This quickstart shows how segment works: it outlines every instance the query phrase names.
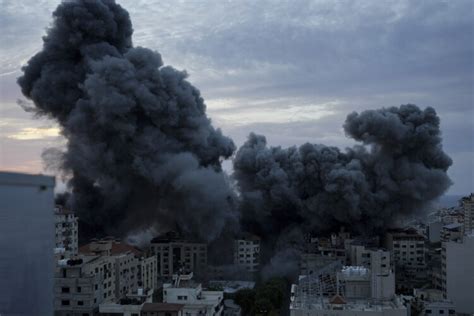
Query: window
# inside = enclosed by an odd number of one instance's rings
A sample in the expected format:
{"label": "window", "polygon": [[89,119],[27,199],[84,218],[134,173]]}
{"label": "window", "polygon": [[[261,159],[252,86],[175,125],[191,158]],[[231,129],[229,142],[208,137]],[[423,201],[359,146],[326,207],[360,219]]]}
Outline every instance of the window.
{"label": "window", "polygon": [[439,314],[444,314],[444,310],[440,309],[439,312]]}
{"label": "window", "polygon": [[450,309],[449,311],[448,309],[448,313],[451,315],[454,315],[455,314],[455,310]]}
{"label": "window", "polygon": [[69,287],[62,287],[61,289],[61,293],[70,293],[70,291]]}
{"label": "window", "polygon": [[61,303],[62,306],[69,306],[70,305],[70,301],[68,300],[62,300]]}
{"label": "window", "polygon": [[79,306],[83,306],[84,304],[84,302],[82,301],[77,301],[77,305]]}
{"label": "window", "polygon": [[81,289],[82,291],[81,287],[77,287],[77,292],[80,293],[81,293]]}
{"label": "window", "polygon": [[430,314],[433,312],[429,309],[426,309],[425,312],[426,314]]}
{"label": "window", "polygon": [[98,290],[98,284],[95,284],[95,290]]}
{"label": "window", "polygon": [[63,278],[66,278],[66,269],[62,269],[62,272]]}

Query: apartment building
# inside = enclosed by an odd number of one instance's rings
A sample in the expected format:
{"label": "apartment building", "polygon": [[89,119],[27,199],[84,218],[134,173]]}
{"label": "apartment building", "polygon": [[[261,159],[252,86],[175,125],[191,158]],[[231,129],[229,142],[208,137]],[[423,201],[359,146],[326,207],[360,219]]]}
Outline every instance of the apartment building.
{"label": "apartment building", "polygon": [[469,233],[474,232],[474,193],[472,193],[468,196],[464,197],[460,200],[460,206],[462,210],[464,217],[464,232],[467,234],[471,234]]}
{"label": "apartment building", "polygon": [[171,278],[174,274],[182,272],[193,272],[198,275],[204,272],[207,267],[207,246],[205,243],[193,242],[187,241],[183,239],[175,232],[170,232],[157,237],[151,240],[149,248],[150,254],[156,256],[157,262],[158,276],[165,278]]}
{"label": "apartment building", "polygon": [[468,314],[474,314],[473,294],[472,290],[474,283],[474,234],[464,236],[461,240],[446,242],[442,243],[442,265],[441,269],[442,279],[442,289],[444,297],[450,300],[454,303],[455,307],[457,313]]}
{"label": "apartment building", "polygon": [[454,241],[462,238],[463,234],[463,224],[459,223],[450,223],[452,224],[445,225],[442,227],[440,236],[440,241],[443,242]]}
{"label": "apartment building", "polygon": [[206,291],[202,289],[202,284],[192,281],[193,273],[188,274],[174,275],[172,279],[172,283],[167,283],[163,284],[163,302],[174,304],[184,304],[183,313],[187,316],[220,316],[223,314],[224,306],[224,291]]}
{"label": "apartment building", "polygon": [[157,289],[158,273],[158,264],[156,256],[151,256],[147,257],[142,257],[140,261],[141,261],[140,270],[141,277],[139,281],[140,281],[140,287],[147,289]]}
{"label": "apartment building", "polygon": [[64,250],[61,251],[63,258],[68,258],[74,256],[78,254],[78,219],[73,212],[61,206],[56,206],[54,211],[55,223],[55,248]]}
{"label": "apartment building", "polygon": [[115,273],[115,296],[117,299],[125,297],[128,294],[136,291],[141,288],[146,290],[156,288],[158,276],[157,261],[156,256],[145,257],[143,252],[135,247],[110,237],[102,240],[94,240],[90,243],[80,248],[80,253],[84,255],[96,255],[109,257],[113,260],[113,264]]}
{"label": "apartment building", "polygon": [[234,240],[234,246],[233,244],[234,254],[234,264],[244,267],[247,271],[253,273],[258,271],[260,264],[260,237],[250,234],[242,234],[238,239]]}
{"label": "apartment building", "polygon": [[115,298],[115,279],[114,258],[103,256],[92,256],[78,259],[64,259],[59,261],[55,274],[54,297],[54,308],[56,316],[74,316],[72,315],[90,316],[94,315],[98,312],[99,304],[105,301],[113,301]]}
{"label": "apartment building", "polygon": [[420,271],[426,269],[425,254],[426,250],[425,245],[425,237],[414,229],[408,228],[406,229],[398,229],[389,231],[386,235],[386,239],[385,244],[386,248],[392,252],[395,265],[402,268],[411,270]]}

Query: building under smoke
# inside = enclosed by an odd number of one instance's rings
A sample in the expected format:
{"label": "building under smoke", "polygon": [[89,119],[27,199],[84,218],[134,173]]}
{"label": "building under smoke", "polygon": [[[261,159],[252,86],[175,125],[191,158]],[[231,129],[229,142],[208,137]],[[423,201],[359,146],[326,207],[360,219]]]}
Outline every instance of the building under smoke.
{"label": "building under smoke", "polygon": [[342,224],[354,232],[365,234],[381,232],[398,217],[413,214],[444,193],[451,183],[446,172],[452,161],[442,150],[438,116],[432,108],[420,109],[413,104],[349,114],[343,126],[346,134],[362,144],[343,150],[325,145],[309,144],[288,148],[268,147],[264,136],[251,134],[234,158],[234,175],[239,193],[234,192],[221,168],[221,161],[232,156],[235,150],[233,141],[214,128],[206,114],[206,107],[199,91],[186,80],[186,73],[164,65],[158,53],[132,44],[132,26],[128,12],[112,0],[88,1],[76,0],[61,3],[53,14],[54,20],[44,39],[43,48],[28,61],[18,82],[24,95],[35,103],[29,110],[57,121],[67,141],[66,150],[48,149],[44,155],[49,162],[68,177],[71,195],[66,204],[79,215],[83,235],[117,235],[148,228],[158,223],[163,230],[176,229],[187,237],[210,241],[225,233],[239,230],[239,219],[243,229],[262,237],[262,257],[271,257],[275,246],[279,252],[273,259],[274,266],[287,271],[288,258],[296,257],[304,235],[309,232],[337,231]]}

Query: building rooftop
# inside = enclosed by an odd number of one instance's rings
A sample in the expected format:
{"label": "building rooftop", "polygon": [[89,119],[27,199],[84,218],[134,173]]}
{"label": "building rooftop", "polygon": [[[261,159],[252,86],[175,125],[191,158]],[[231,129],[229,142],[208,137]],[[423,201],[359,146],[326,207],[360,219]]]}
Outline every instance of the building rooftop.
{"label": "building rooftop", "polygon": [[413,237],[417,238],[424,239],[424,236],[419,233],[415,228],[410,227],[408,228],[404,228],[392,229],[388,231],[388,234],[390,234],[394,237],[401,238],[413,238]]}
{"label": "building rooftop", "polygon": [[163,234],[157,236],[152,239],[151,239],[150,243],[155,243],[153,244],[162,243],[180,242],[191,243],[204,243],[201,241],[191,241],[187,240],[177,232],[175,231],[170,231]]}
{"label": "building rooftop", "polygon": [[246,232],[242,232],[238,237],[237,235],[236,240],[257,241],[259,241],[262,239],[256,235]]}
{"label": "building rooftop", "polygon": [[117,255],[126,253],[131,252],[137,256],[142,256],[142,251],[138,248],[134,246],[127,244],[117,240],[113,240],[109,239],[105,239],[93,241],[90,243],[79,247],[79,253],[85,255],[93,255],[100,254],[104,252],[110,252],[109,255]]}
{"label": "building rooftop", "polygon": [[145,303],[142,308],[141,311],[146,312],[171,312],[175,311],[176,312],[182,310],[184,306],[183,304],[162,303]]}
{"label": "building rooftop", "polygon": [[457,223],[450,223],[452,224],[444,225],[443,228],[449,229],[447,230],[452,230],[457,229],[463,227],[463,224]]}

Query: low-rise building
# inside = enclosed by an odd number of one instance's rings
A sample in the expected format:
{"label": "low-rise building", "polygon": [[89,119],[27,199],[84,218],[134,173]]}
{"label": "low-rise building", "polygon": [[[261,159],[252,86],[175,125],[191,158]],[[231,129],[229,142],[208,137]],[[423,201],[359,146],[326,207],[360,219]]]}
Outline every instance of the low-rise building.
{"label": "low-rise building", "polygon": [[211,316],[218,316],[222,315],[224,308],[223,299],[224,301],[224,295],[223,291],[206,291],[202,289],[202,284],[192,281],[193,273],[183,275],[173,275],[173,283],[167,283],[163,284],[163,302],[175,304],[184,304],[183,311],[185,315],[190,316],[206,315]]}
{"label": "low-rise building", "polygon": [[112,302],[110,301],[99,304],[99,309],[100,315],[105,316],[137,316],[141,314],[143,309],[144,305],[152,302],[154,289],[146,290],[140,288],[135,292],[127,294],[126,297],[120,299]]}
{"label": "low-rise building", "polygon": [[183,304],[159,303],[145,303],[141,310],[141,316],[184,316],[183,312],[184,306]]}
{"label": "low-rise building", "polygon": [[[336,285],[327,284],[327,281],[317,276],[300,276],[298,284],[293,284],[291,288],[290,305],[290,316],[322,316],[326,315],[343,316],[370,315],[370,316],[379,315],[408,316],[407,308],[402,303],[399,297],[395,296],[395,281],[393,275],[388,275],[383,278],[376,272],[364,267],[346,266],[337,272]],[[336,287],[337,293],[328,294],[327,287]],[[334,282],[334,278],[331,278],[329,282]]]}

